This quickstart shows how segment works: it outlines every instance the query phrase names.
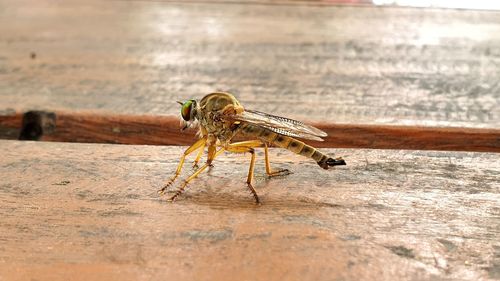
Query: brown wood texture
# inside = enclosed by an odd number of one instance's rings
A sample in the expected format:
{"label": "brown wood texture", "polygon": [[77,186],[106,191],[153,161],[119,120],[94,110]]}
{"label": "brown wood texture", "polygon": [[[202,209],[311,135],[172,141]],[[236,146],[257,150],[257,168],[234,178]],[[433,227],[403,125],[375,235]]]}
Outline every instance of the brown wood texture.
{"label": "brown wood texture", "polygon": [[499,104],[500,42],[500,12],[336,6],[331,5],[277,4],[272,6],[246,2],[229,4],[220,2],[172,3],[157,1],[69,1],[22,0],[1,2],[0,26],[0,110],[26,111],[31,110],[96,110],[113,114],[127,114],[174,115],[179,111],[175,100],[198,98],[215,90],[233,91],[246,107],[312,122],[500,128]]}
{"label": "brown wood texture", "polygon": [[[129,144],[168,145],[191,145],[196,138],[194,130],[182,132],[178,116],[151,116],[107,115],[96,112],[29,112],[24,114],[9,112],[4,115],[0,115],[0,132],[5,132],[7,138],[16,139],[69,142],[83,142]],[[466,151],[500,152],[500,129],[423,127],[384,125],[343,124],[323,124],[319,123],[314,125],[328,133],[324,142],[307,142],[317,147],[399,149],[443,150]]]}
{"label": "brown wood texture", "polygon": [[321,169],[313,162],[282,150],[271,149],[273,167],[290,168],[294,173],[285,177],[268,179],[264,176],[263,153],[259,150],[255,185],[263,204],[256,206],[244,183],[249,155],[222,155],[211,170],[195,181],[175,204],[168,203],[155,192],[175,169],[182,147],[136,146],[7,141],[2,139],[0,198],[0,280],[257,280],[492,280],[500,278],[500,195],[498,154],[484,153],[328,149],[324,151],[346,158],[348,165],[327,171]]}

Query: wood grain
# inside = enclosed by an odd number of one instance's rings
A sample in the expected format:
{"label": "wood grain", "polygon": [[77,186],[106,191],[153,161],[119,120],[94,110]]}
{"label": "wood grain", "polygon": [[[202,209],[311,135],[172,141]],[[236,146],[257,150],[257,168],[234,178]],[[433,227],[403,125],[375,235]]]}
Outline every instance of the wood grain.
{"label": "wood grain", "polygon": [[179,280],[234,280],[235,275],[240,280],[484,280],[499,278],[499,214],[500,188],[498,180],[500,168],[497,154],[479,153],[328,149],[324,151],[346,158],[348,165],[329,171],[322,170],[313,162],[279,149],[271,149],[273,167],[290,168],[294,173],[286,177],[268,179],[264,176],[263,153],[259,150],[255,186],[264,204],[256,206],[244,185],[249,155],[222,155],[209,172],[194,182],[175,204],[168,203],[155,192],[174,171],[182,147],[134,146],[6,141],[0,141],[3,153],[0,163],[2,178],[0,185],[0,280],[110,280],[163,280],[170,277]]}
{"label": "wood grain", "polygon": [[[11,112],[0,116],[0,138],[18,139],[12,136],[16,133],[19,139],[67,142],[83,142],[129,144],[168,145],[191,145],[196,138],[194,130],[181,131],[179,117],[175,116],[120,115],[102,114],[98,112],[29,112],[22,114]],[[314,125],[328,133],[324,142],[307,142],[316,147],[345,148],[407,149],[498,152],[500,152],[500,129],[423,127],[383,125],[349,124],[323,124],[319,123]]]}
{"label": "wood grain", "polygon": [[3,1],[0,23],[0,110],[100,110],[114,114],[129,114],[172,115],[178,112],[176,101],[197,98],[215,90],[233,91],[246,107],[303,120],[332,123],[374,124],[500,128],[500,106],[498,74],[500,70],[500,12],[332,6],[328,5],[260,5],[249,3],[170,3],[155,1],[92,1],[82,0],[54,2],[43,0]]}

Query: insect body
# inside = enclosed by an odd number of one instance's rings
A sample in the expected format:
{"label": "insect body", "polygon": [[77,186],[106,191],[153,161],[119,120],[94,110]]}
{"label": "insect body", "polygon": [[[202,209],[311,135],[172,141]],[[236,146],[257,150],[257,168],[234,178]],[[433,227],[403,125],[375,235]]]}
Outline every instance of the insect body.
{"label": "insect body", "polygon": [[[184,128],[198,126],[200,139],[187,149],[182,156],[174,175],[159,192],[164,193],[180,174],[186,156],[199,150],[193,166],[197,167],[205,148],[208,146],[207,161],[185,180],[179,189],[169,200],[174,201],[184,190],[189,182],[211,165],[213,160],[221,153],[225,151],[236,153],[243,153],[247,152],[251,154],[250,166],[246,183],[258,204],[259,198],[252,184],[255,161],[255,153],[254,148],[263,147],[265,152],[266,174],[271,177],[288,173],[287,169],[271,170],[268,153],[268,146],[272,145],[287,149],[295,153],[311,158],[317,162],[319,166],[325,169],[338,165],[345,165],[345,161],[341,158],[332,158],[324,154],[313,147],[295,138],[309,139],[321,141],[327,134],[321,130],[298,121],[253,110],[245,110],[232,94],[221,92],[217,92],[206,95],[200,101],[190,100],[182,103],[181,114],[185,124]],[[230,142],[236,135],[244,137],[248,141]]]}

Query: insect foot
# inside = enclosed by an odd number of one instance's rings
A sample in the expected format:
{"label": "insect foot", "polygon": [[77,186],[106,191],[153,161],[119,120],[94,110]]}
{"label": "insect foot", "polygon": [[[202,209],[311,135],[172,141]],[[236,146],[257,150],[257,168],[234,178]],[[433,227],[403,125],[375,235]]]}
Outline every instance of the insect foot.
{"label": "insect foot", "polygon": [[185,180],[181,187],[177,190],[175,194],[168,200],[173,203],[179,195],[181,195],[188,184],[190,182],[187,180]]}
{"label": "insect foot", "polygon": [[165,186],[163,186],[160,190],[159,188],[158,192],[160,195],[164,195],[168,187],[166,184]]}
{"label": "insect foot", "polygon": [[176,193],[167,200],[168,201],[172,203],[174,203],[177,198],[182,192],[178,191]]}
{"label": "insect foot", "polygon": [[251,183],[247,182],[247,186],[249,189],[249,190],[252,194],[253,195],[256,202],[256,204],[260,205],[261,204],[258,196],[256,191],[252,185]]}
{"label": "insect foot", "polygon": [[268,178],[270,178],[278,176],[285,176],[291,174],[292,172],[287,169],[282,169],[274,171],[273,171],[268,174]]}
{"label": "insect foot", "polygon": [[165,194],[167,190],[173,183],[175,179],[175,177],[171,179],[159,190],[158,189],[158,193],[161,195]]}

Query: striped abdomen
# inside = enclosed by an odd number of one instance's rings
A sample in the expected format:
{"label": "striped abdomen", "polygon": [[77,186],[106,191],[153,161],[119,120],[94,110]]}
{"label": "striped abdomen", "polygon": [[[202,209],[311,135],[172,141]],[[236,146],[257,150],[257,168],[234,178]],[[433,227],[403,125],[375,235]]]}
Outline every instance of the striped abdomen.
{"label": "striped abdomen", "polygon": [[317,149],[298,140],[284,135],[278,134],[270,130],[249,124],[242,124],[240,127],[240,132],[246,136],[252,138],[258,139],[268,144],[287,149],[295,153],[306,157],[311,158],[317,162],[322,168],[327,169],[331,166],[338,165],[346,165],[344,164],[339,164],[339,160],[335,160],[332,158],[317,150]]}

